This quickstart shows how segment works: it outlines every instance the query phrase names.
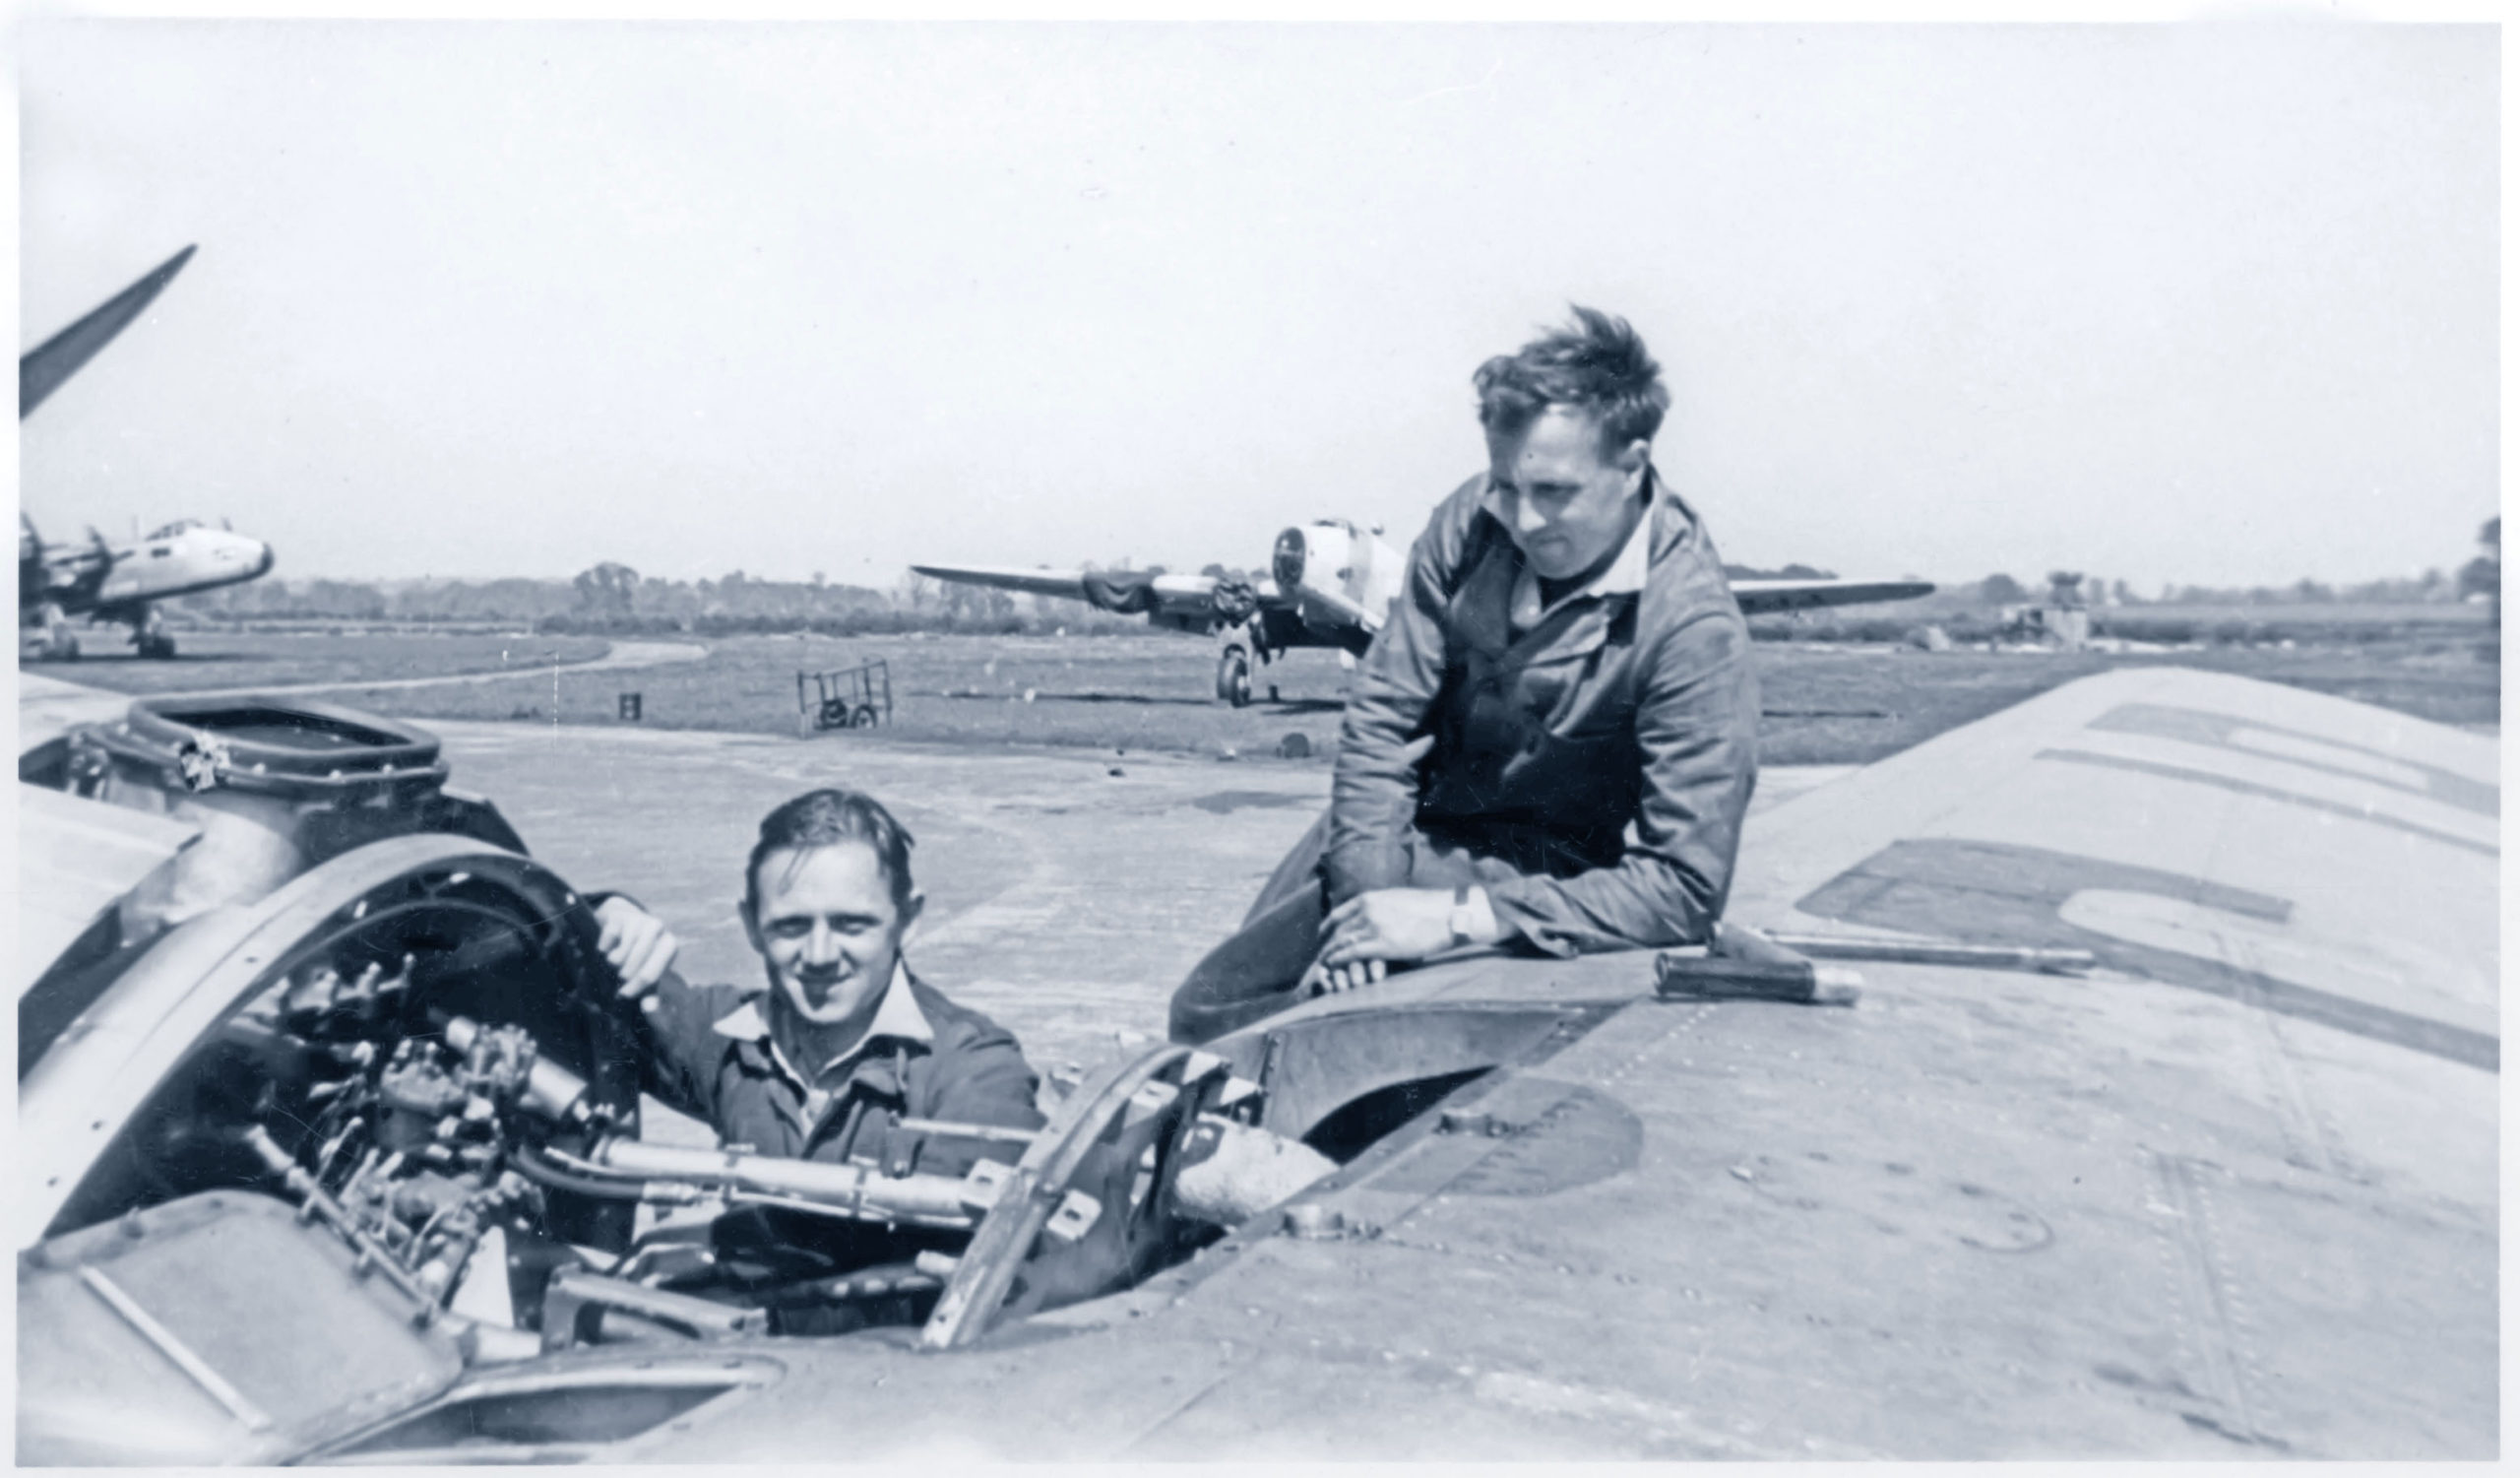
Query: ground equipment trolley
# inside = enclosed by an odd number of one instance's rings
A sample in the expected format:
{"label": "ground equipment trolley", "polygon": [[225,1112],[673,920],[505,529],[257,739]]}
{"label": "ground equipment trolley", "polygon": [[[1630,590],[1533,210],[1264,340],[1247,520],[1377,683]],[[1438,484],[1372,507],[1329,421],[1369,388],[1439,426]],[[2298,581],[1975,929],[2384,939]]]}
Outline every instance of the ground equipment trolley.
{"label": "ground equipment trolley", "polygon": [[[879,721],[890,721],[894,708],[887,661],[878,658],[851,668],[824,673],[797,673],[797,695],[800,714],[810,719],[814,730],[874,727]],[[807,689],[809,678],[815,691],[809,696]]]}

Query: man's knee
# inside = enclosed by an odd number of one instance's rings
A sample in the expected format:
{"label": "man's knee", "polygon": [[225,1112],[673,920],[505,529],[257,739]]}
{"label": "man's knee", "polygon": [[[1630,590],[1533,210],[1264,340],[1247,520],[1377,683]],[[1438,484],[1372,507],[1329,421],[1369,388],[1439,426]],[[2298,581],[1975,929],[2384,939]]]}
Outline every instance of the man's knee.
{"label": "man's knee", "polygon": [[1168,1028],[1173,1041],[1187,1043],[1206,1042],[1292,1003],[1294,990],[1317,950],[1317,937],[1323,914],[1319,888],[1299,889],[1258,915],[1198,962],[1172,996]]}

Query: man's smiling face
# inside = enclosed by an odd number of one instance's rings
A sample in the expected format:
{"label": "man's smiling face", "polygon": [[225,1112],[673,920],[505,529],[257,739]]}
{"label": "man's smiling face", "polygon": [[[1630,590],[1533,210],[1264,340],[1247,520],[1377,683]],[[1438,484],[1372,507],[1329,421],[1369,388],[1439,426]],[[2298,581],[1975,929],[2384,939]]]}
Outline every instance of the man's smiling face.
{"label": "man's smiling face", "polygon": [[893,976],[903,938],[924,900],[914,894],[898,906],[873,848],[851,839],[812,848],[776,850],[764,857],[753,879],[755,900],[744,915],[749,939],[763,957],[776,998],[775,1004],[817,1026],[836,1025],[868,1014]]}

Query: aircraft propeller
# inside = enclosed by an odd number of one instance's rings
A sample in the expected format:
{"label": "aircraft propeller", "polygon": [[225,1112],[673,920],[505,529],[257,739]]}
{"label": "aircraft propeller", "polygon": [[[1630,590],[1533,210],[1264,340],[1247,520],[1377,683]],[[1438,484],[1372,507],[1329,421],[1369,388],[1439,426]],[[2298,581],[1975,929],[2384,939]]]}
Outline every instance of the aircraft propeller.
{"label": "aircraft propeller", "polygon": [[22,419],[142,313],[193,255],[197,246],[188,245],[125,290],[22,356],[20,380]]}

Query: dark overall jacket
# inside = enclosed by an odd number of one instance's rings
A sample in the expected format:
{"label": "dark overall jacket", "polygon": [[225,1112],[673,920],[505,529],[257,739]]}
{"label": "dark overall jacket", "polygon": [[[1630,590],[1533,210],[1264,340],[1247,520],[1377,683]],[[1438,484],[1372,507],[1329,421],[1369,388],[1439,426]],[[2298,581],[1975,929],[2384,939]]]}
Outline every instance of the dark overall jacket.
{"label": "dark overall jacket", "polygon": [[[1667,482],[1649,471],[1644,572],[1633,588],[1571,593],[1519,632],[1511,616],[1525,559],[1494,512],[1485,476],[1470,479],[1440,505],[1412,550],[1403,593],[1357,671],[1344,718],[1323,870],[1332,904],[1371,888],[1408,885],[1428,870],[1415,851],[1460,852],[1492,864],[1477,869],[1497,917],[1551,955],[1704,941],[1724,907],[1754,776],[1758,702],[1747,630],[1703,524]],[[1404,746],[1429,736],[1432,749],[1413,766]]]}
{"label": "dark overall jacket", "polygon": [[1723,911],[1754,776],[1758,702],[1746,629],[1703,526],[1659,477],[1649,479],[1649,510],[1607,570],[1549,606],[1490,503],[1484,476],[1468,482],[1439,507],[1412,550],[1405,589],[1357,672],[1347,705],[1331,808],[1280,864],[1236,932],[1208,953],[1173,994],[1168,1016],[1173,1041],[1202,1044],[1292,1004],[1329,907],[1369,889],[1483,887],[1499,920],[1519,929],[1520,944],[1557,955],[1704,941]]}
{"label": "dark overall jacket", "polygon": [[[904,1131],[902,1118],[1023,1128],[1040,1128],[1035,1076],[1011,1035],[984,1015],[959,1006],[899,966],[864,1039],[827,1064],[791,1064],[769,1036],[765,994],[726,986],[695,988],[668,970],[657,988],[646,1089],[667,1105],[711,1124],[724,1146],[764,1155],[873,1165],[892,1173],[923,1172],[960,1177],[980,1159],[1017,1160],[1018,1143]],[[783,1334],[834,1334],[875,1323],[914,1322],[928,1316],[935,1290],[836,1303],[813,1294],[814,1278],[907,1261],[923,1250],[959,1251],[959,1234],[840,1220],[783,1208],[751,1206],[719,1217],[710,1228],[720,1273],[755,1291]]]}
{"label": "dark overall jacket", "polygon": [[908,972],[899,968],[864,1041],[829,1064],[790,1064],[770,1040],[764,1014],[770,1007],[762,993],[724,986],[693,987],[669,970],[656,988],[657,1008],[647,1016],[654,1046],[646,1088],[662,1102],[713,1125],[724,1143],[766,1155],[833,1162],[857,1160],[894,1170],[961,1176],[979,1158],[1014,1161],[1021,1148],[1005,1142],[901,1132],[903,1117],[1033,1129],[1044,1124],[1034,1099],[1038,1080],[1013,1037],[983,1014],[958,1005]]}

